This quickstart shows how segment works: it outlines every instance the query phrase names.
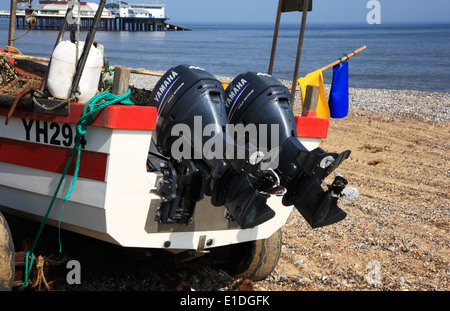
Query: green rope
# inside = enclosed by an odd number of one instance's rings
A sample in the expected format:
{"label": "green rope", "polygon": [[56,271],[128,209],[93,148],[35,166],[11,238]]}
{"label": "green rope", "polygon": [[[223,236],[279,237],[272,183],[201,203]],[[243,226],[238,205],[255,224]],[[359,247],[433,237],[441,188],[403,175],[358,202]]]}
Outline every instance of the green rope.
{"label": "green rope", "polygon": [[29,259],[30,255],[28,254],[31,252],[27,252],[25,258],[25,265],[24,269],[25,275],[25,280],[20,289],[22,290],[26,288],[28,285],[29,274],[32,268],[34,258],[34,254],[32,252],[31,255],[30,265],[29,263]]}
{"label": "green rope", "polygon": [[[64,203],[67,202],[75,187],[78,176],[81,154],[81,137],[87,133],[87,125],[93,120],[94,114],[113,104],[134,105],[129,99],[131,93],[130,89],[126,94],[120,95],[115,95],[108,91],[103,92],[96,95],[89,100],[84,107],[82,114],[76,125],[76,132],[75,143],[57,187],[43,220],[41,224],[36,237],[32,245],[31,250],[26,253],[25,274],[25,279],[21,289],[22,290],[28,287],[28,280],[29,274],[32,268],[33,260],[34,256],[33,252],[49,215],[66,174],[74,156],[76,153],[76,158],[75,169],[71,186],[66,196],[64,197],[58,225],[58,236],[60,248],[58,252],[61,252],[60,225],[62,214],[64,207]],[[28,264],[29,257],[31,257],[31,262]]]}

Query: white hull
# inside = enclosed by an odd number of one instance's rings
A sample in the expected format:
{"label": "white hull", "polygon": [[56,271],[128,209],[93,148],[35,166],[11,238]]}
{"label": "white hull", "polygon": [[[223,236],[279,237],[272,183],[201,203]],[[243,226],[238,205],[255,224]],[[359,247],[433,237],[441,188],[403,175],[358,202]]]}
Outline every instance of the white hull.
{"label": "white hull", "polygon": [[[62,200],[69,190],[73,177],[67,175],[48,218],[48,224],[57,226],[61,216],[61,228],[127,247],[164,248],[172,250],[199,249],[267,238],[286,223],[292,209],[282,205],[281,198],[273,197],[269,199],[268,204],[276,213],[275,217],[263,224],[251,229],[240,229],[236,223],[228,221],[225,217],[225,208],[211,206],[209,196],[198,202],[195,209],[192,224],[161,225],[154,219],[156,208],[159,204],[160,198],[153,192],[158,175],[152,172],[147,172],[145,165],[151,141],[152,130],[111,128],[106,128],[99,126],[88,126],[86,137],[86,150],[106,155],[104,180],[79,177],[74,190],[67,202],[61,215]],[[5,211],[41,221],[46,213],[62,173],[40,169],[31,165],[14,164],[15,159],[6,161],[3,159],[0,163],[0,209]],[[37,143],[38,131],[26,121],[13,117],[6,127],[4,116],[0,116],[0,139],[14,145],[19,145],[31,152],[43,148],[54,148],[54,153],[61,152],[62,148],[43,143],[43,136]],[[26,136],[25,123],[29,126],[29,137]],[[52,122],[58,124],[61,129],[65,122]],[[72,150],[72,145],[63,149]]]}

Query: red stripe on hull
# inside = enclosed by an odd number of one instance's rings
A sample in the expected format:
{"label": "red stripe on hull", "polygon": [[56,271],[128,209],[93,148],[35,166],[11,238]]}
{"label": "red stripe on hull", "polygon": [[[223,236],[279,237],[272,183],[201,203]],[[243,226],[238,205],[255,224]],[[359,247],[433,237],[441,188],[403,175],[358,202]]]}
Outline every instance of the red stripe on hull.
{"label": "red stripe on hull", "polygon": [[[88,124],[90,126],[117,129],[155,130],[157,115],[156,107],[142,106],[127,106],[118,104],[109,106],[94,115],[94,120]],[[19,110],[15,110],[13,117],[63,123],[76,124],[82,114],[85,104],[81,103],[70,103],[70,114],[67,116],[62,116]],[[9,112],[9,108],[0,108],[0,115],[6,116]]]}
{"label": "red stripe on hull", "polygon": [[[62,174],[73,149],[16,140],[0,137],[0,161],[18,165]],[[78,176],[82,178],[90,179],[100,181],[105,181],[107,160],[108,154],[82,150],[81,152],[80,165]],[[67,174],[73,176],[75,165],[75,154],[73,160],[68,170]]]}

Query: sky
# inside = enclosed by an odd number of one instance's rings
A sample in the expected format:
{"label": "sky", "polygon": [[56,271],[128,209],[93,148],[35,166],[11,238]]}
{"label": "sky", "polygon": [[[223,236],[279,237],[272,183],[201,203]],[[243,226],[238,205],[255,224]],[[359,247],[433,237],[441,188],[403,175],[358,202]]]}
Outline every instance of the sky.
{"label": "sky", "polygon": [[[214,22],[275,22],[278,0],[158,0],[139,0],[145,2],[159,2],[165,4],[171,23]],[[377,0],[380,4],[380,10],[381,23],[420,23],[439,22],[450,23],[450,0]],[[367,23],[366,18],[371,9],[366,7],[369,0],[313,0],[313,11],[308,13],[308,23]],[[301,18],[301,14],[296,12],[282,14],[281,22],[298,22]],[[0,0],[0,10],[9,10],[10,0]],[[85,1],[98,3],[100,0],[83,0]],[[38,4],[39,0],[34,0],[33,2]],[[130,2],[137,2],[138,0],[130,0]],[[107,0],[108,4],[112,0]]]}

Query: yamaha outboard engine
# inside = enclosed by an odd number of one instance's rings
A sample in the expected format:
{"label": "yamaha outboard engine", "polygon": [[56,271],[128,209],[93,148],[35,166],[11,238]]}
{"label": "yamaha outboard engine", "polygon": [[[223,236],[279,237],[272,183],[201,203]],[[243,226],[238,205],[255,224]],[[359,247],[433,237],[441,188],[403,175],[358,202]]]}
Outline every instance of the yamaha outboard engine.
{"label": "yamaha outboard engine", "polygon": [[152,138],[154,146],[164,160],[158,169],[162,174],[157,191],[163,200],[155,219],[162,223],[188,223],[194,211],[195,203],[206,195],[211,196],[212,204],[216,206],[224,205],[234,220],[243,228],[254,227],[274,217],[275,213],[266,203],[267,197],[257,192],[247,177],[248,173],[257,169],[258,160],[251,163],[248,159],[226,159],[225,154],[227,148],[236,148],[234,141],[226,135],[227,118],[223,100],[224,92],[222,84],[212,75],[198,67],[180,65],[167,71],[159,81],[152,92],[149,104],[158,108],[156,128]]}
{"label": "yamaha outboard engine", "polygon": [[[229,124],[255,124],[258,128],[266,124],[267,134],[263,137],[258,137],[258,145],[271,151],[271,158],[265,159],[279,177],[279,183],[274,177],[274,186],[281,186],[287,188],[282,201],[285,206],[294,205],[313,228],[324,226],[340,221],[346,217],[346,213],[337,206],[338,198],[348,182],[339,174],[327,191],[323,190],[320,183],[350,155],[350,151],[345,151],[340,154],[328,153],[319,148],[309,152],[298,139],[295,117],[290,102],[290,91],[277,80],[265,73],[248,72],[237,76],[229,85],[225,91],[225,103]],[[267,177],[264,183],[260,182],[260,175],[254,174],[252,181],[257,190],[261,191],[261,187],[270,188]],[[279,138],[273,143],[272,141],[274,137]],[[277,156],[272,152],[277,150]]]}

